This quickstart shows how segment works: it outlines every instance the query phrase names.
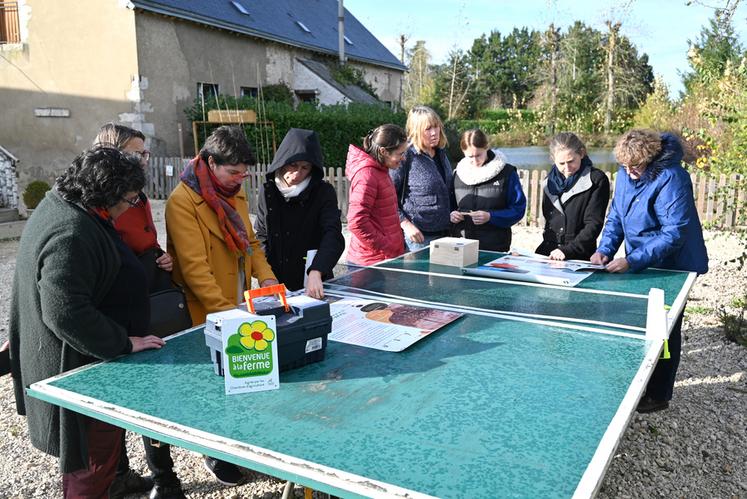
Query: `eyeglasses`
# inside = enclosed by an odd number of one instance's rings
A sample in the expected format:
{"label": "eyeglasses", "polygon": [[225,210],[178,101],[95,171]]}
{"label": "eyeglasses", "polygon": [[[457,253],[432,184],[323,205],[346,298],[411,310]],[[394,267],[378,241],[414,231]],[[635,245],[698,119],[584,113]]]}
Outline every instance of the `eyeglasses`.
{"label": "eyeglasses", "polygon": [[248,170],[243,172],[237,171],[226,170],[226,173],[231,176],[237,178],[244,178],[249,176],[250,174]]}
{"label": "eyeglasses", "polygon": [[638,164],[636,165],[623,165],[623,166],[626,170],[627,171],[632,171],[638,173],[640,173],[644,171],[647,165],[645,164]]}
{"label": "eyeglasses", "polygon": [[139,194],[129,199],[124,197],[122,197],[122,201],[126,202],[130,207],[137,207],[140,202],[140,196]]}

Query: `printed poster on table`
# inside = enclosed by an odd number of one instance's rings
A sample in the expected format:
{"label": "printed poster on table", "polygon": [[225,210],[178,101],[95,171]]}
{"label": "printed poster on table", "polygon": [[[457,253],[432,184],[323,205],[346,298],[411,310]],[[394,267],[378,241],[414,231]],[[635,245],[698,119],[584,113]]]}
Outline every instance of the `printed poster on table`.
{"label": "printed poster on table", "polygon": [[329,302],[332,319],[332,332],[328,335],[328,340],[392,352],[400,352],[435,331],[461,317],[462,313],[445,311],[424,307],[384,302],[371,299],[332,296],[328,294],[324,299]]}
{"label": "printed poster on table", "polygon": [[588,262],[570,260],[566,261],[552,260],[546,257],[532,257],[512,255],[506,255],[476,267],[466,267],[462,269],[463,274],[485,276],[500,279],[515,280],[565,286],[575,286],[589,276],[596,270],[604,270],[604,265],[595,265]]}

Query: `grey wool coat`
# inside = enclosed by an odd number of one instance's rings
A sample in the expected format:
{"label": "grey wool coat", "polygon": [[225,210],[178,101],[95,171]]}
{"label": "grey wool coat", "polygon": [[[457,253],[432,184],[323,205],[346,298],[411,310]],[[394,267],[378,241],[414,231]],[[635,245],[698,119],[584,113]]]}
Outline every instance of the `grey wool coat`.
{"label": "grey wool coat", "polygon": [[30,384],[84,365],[98,359],[109,359],[131,351],[132,346],[125,329],[96,308],[111,288],[120,268],[120,257],[113,240],[101,223],[84,209],[66,201],[53,188],[46,196],[27,223],[22,235],[18,251],[10,312],[9,337],[11,345],[11,367],[18,413],[27,416],[31,444],[44,452],[60,458],[60,470],[65,473],[87,468],[88,456],[85,435],[86,419],[78,414],[27,396],[24,389]]}

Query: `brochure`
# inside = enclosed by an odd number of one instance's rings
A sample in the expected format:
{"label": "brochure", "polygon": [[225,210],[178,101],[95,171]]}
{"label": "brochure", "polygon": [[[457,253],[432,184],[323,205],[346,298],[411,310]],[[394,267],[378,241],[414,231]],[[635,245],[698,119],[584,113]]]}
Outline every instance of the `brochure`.
{"label": "brochure", "polygon": [[462,313],[444,311],[430,308],[396,303],[387,303],[371,299],[333,296],[327,293],[325,300],[330,303],[330,309],[332,317],[332,330],[327,340],[392,352],[400,352],[435,331],[461,317]]}
{"label": "brochure", "polygon": [[588,262],[568,260],[568,261],[552,260],[546,257],[534,257],[511,255],[506,255],[476,267],[466,267],[462,269],[463,274],[485,276],[500,279],[516,280],[566,286],[575,286],[596,271],[605,269],[603,265],[595,265]]}

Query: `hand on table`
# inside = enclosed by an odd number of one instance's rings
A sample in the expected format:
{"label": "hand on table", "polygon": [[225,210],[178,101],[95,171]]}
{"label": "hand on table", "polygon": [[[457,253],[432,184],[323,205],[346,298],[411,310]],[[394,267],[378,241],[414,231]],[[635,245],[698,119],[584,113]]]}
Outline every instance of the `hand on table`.
{"label": "hand on table", "polygon": [[565,260],[566,256],[561,250],[556,248],[549,254],[549,258],[552,260]]}
{"label": "hand on table", "polygon": [[626,258],[616,258],[606,265],[606,271],[613,273],[622,273],[626,272],[629,268],[629,264]]}
{"label": "hand on table", "polygon": [[260,287],[265,287],[274,285],[279,284],[278,280],[274,279],[266,279],[260,283]]}
{"label": "hand on table", "polygon": [[597,265],[604,265],[608,263],[609,261],[609,257],[599,252],[595,252],[590,258],[590,263]]}
{"label": "hand on table", "polygon": [[321,272],[317,270],[312,270],[308,273],[305,294],[313,298],[322,299],[324,295]]}
{"label": "hand on table", "polygon": [[159,349],[165,345],[165,340],[153,335],[149,335],[144,337],[130,336],[129,338],[132,344],[132,353],[140,352],[141,351],[151,349]]}

